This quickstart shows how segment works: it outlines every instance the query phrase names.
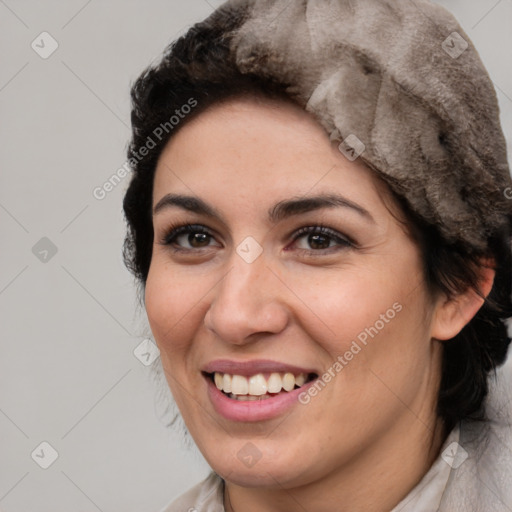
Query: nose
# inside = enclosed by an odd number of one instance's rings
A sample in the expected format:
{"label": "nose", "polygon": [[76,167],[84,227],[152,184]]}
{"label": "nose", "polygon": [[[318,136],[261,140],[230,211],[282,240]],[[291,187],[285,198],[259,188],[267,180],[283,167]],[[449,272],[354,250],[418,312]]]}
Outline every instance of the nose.
{"label": "nose", "polygon": [[258,334],[269,333],[276,334],[282,331],[288,323],[289,315],[284,300],[287,289],[285,285],[268,265],[263,255],[251,263],[245,261],[235,252],[229,270],[212,291],[213,295],[212,301],[204,319],[205,327],[212,331],[221,339],[232,344],[243,345],[259,339]]}

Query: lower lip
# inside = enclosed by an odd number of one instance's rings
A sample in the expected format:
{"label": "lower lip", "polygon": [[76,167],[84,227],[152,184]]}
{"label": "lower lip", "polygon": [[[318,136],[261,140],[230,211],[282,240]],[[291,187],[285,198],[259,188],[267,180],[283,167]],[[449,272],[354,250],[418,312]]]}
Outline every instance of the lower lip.
{"label": "lower lip", "polygon": [[210,377],[206,377],[208,389],[208,394],[216,412],[225,418],[229,420],[241,422],[252,422],[268,420],[279,416],[296,404],[299,403],[298,396],[305,391],[314,383],[314,380],[294,390],[280,394],[270,398],[260,400],[244,401],[240,401],[230,398],[216,387]]}

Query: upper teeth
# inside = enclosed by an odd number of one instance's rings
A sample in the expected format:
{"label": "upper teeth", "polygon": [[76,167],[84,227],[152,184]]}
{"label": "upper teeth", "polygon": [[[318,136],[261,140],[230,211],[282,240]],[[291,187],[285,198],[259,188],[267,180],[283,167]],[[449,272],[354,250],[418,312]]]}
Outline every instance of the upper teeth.
{"label": "upper teeth", "polygon": [[278,393],[283,389],[286,391],[292,391],[296,385],[300,387],[306,382],[307,374],[302,373],[295,376],[288,372],[283,374],[277,373],[271,373],[268,379],[261,373],[248,377],[239,375],[223,374],[215,371],[214,376],[214,381],[217,388],[222,391],[236,395],[248,395],[260,396],[269,393]]}

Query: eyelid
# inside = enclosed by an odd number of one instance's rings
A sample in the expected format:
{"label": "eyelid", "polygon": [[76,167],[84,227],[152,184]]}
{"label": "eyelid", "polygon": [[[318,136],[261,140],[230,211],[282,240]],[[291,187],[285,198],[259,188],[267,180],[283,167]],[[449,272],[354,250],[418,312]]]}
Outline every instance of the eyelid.
{"label": "eyelid", "polygon": [[[340,251],[344,249],[357,248],[358,244],[349,236],[323,224],[322,221],[301,227],[286,237],[291,239],[292,244],[309,234],[320,234],[326,236],[337,243],[337,245],[323,249],[295,249],[301,252],[310,255],[321,256],[321,255]],[[160,245],[167,246],[171,248],[174,252],[195,252],[204,249],[209,249],[212,245],[196,248],[184,248],[180,246],[176,247],[172,245],[176,239],[180,236],[192,233],[202,233],[207,235],[213,239],[216,239],[215,232],[203,224],[195,224],[194,223],[177,223],[167,227],[162,238],[159,241]]]}
{"label": "eyelid", "polygon": [[332,239],[342,242],[355,247],[358,245],[351,237],[332,228],[320,222],[313,225],[304,226],[295,231],[292,235],[293,241],[295,241],[305,235],[310,234],[318,234],[326,235]]}
{"label": "eyelid", "polygon": [[[166,246],[170,246],[177,237],[188,234],[193,233],[203,233],[211,237],[211,238],[215,238],[215,233],[209,228],[201,224],[185,223],[177,223],[169,226],[165,229],[164,233],[159,242],[162,245]],[[189,249],[180,249],[183,250],[197,250],[197,248]]]}

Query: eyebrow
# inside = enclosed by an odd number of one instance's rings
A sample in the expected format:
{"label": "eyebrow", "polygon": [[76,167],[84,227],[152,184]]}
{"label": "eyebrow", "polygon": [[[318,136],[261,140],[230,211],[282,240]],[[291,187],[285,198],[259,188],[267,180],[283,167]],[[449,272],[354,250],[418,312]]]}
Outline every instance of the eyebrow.
{"label": "eyebrow", "polygon": [[[338,207],[347,208],[357,213],[362,217],[370,222],[375,223],[375,221],[371,214],[366,209],[350,200],[340,195],[334,194],[320,194],[320,195],[283,200],[277,203],[268,210],[268,219],[270,223],[274,224],[286,218],[296,215],[325,208],[334,208]],[[226,224],[221,213],[215,208],[198,197],[178,194],[167,194],[157,202],[153,210],[153,216],[168,208],[174,207],[178,207],[185,210],[208,217],[218,219]]]}

